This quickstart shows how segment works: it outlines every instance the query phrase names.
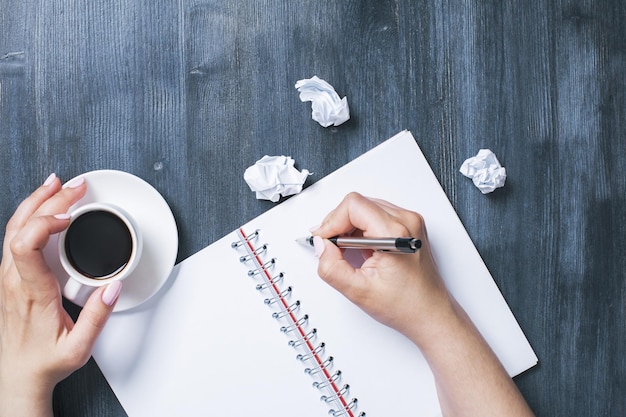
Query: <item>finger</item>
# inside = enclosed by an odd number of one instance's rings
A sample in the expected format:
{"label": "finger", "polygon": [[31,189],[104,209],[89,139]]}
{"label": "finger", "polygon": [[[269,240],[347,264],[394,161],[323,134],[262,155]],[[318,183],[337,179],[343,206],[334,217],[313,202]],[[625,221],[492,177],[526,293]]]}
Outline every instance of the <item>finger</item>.
{"label": "finger", "polygon": [[53,172],[46,180],[43,185],[38,188],[28,197],[20,203],[14,214],[9,221],[6,228],[7,232],[7,237],[11,238],[17,231],[21,229],[28,220],[43,203],[57,192],[60,188],[60,181]]}
{"label": "finger", "polygon": [[347,195],[341,203],[332,211],[327,216],[320,227],[314,233],[324,237],[330,237],[348,233],[356,228],[362,231],[364,235],[375,236],[382,236],[392,232],[384,230],[389,228],[389,225],[398,222],[386,210],[374,201],[359,194],[354,192]]}
{"label": "finger", "polygon": [[423,217],[418,213],[408,210],[402,208],[382,199],[370,198],[370,200],[374,202],[408,228],[412,236],[426,235],[426,230]]}
{"label": "finger", "polygon": [[45,260],[42,251],[48,242],[50,235],[60,232],[68,226],[69,222],[69,216],[65,214],[53,216],[43,216],[31,218],[10,242],[10,251],[16,267],[23,281],[37,286],[42,284],[42,279],[51,272]]}
{"label": "finger", "polygon": [[365,197],[367,198],[371,201],[375,203],[380,207],[390,214],[395,215],[397,215],[403,211],[405,211],[404,209],[394,204],[382,199],[369,197]]}
{"label": "finger", "polygon": [[82,363],[86,362],[91,354],[97,338],[101,332],[109,318],[117,302],[122,286],[122,281],[114,281],[107,286],[103,286],[93,292],[85,304],[68,338],[68,343],[71,345],[68,351],[75,352],[81,359]]}
{"label": "finger", "polygon": [[83,178],[79,178],[75,181],[71,181],[70,184],[62,189],[58,178],[52,173],[40,188],[36,190],[26,199],[19,205],[17,210],[8,223],[3,248],[3,258],[9,256],[9,251],[10,243],[13,238],[25,225],[30,218],[37,215],[54,215],[58,213],[66,213],[69,207],[83,197],[86,192],[86,186]]}
{"label": "finger", "polygon": [[[420,214],[410,210],[405,209],[387,201],[377,198],[363,197],[373,203],[386,214],[381,213],[381,219],[387,218],[387,232],[390,233],[389,236],[417,237],[426,236],[426,230],[424,220]],[[382,236],[380,233],[378,236]]]}
{"label": "finger", "polygon": [[353,300],[358,290],[357,270],[347,261],[344,258],[341,250],[329,241],[316,235],[314,242],[316,253],[319,259],[318,270],[318,274],[322,279],[349,299]]}
{"label": "finger", "polygon": [[70,207],[86,194],[86,183],[84,177],[77,177],[64,186],[62,189],[41,204],[35,212],[34,215],[53,215],[59,213],[66,213]]}

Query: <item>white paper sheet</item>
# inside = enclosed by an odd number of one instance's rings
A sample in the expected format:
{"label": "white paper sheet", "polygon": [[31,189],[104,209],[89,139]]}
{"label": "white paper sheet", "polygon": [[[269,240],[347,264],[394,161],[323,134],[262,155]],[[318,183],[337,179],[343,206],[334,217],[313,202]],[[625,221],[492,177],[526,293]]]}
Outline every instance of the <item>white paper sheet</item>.
{"label": "white paper sheet", "polygon": [[[402,335],[372,319],[317,277],[317,260],[310,249],[294,242],[316,224],[352,190],[384,199],[421,213],[425,217],[434,256],[448,287],[468,313],[511,375],[520,373],[538,362],[535,355],[411,134],[405,131],[243,226],[248,233],[260,228],[261,241],[268,243],[268,253],[277,258],[277,266],[293,289],[293,298],[301,301],[300,312],[310,315],[310,325],[318,329],[318,340],[326,342],[326,353],[334,357],[334,370],[342,370],[341,384],[349,383],[351,396],[358,398],[358,412],[365,411],[368,417],[405,416],[439,416],[440,412],[432,374],[418,349]],[[97,344],[94,356],[103,373],[130,417],[221,416],[323,417],[328,413],[302,364],[295,359],[296,354],[263,300],[265,296],[255,289],[256,281],[247,275],[248,268],[239,262],[239,253],[230,246],[237,238],[234,232],[177,265],[168,286],[139,309],[113,314]]]}
{"label": "white paper sheet", "polygon": [[271,156],[265,155],[252,166],[248,167],[244,173],[244,179],[252,191],[256,192],[256,198],[278,202],[281,196],[285,197],[301,192],[304,183],[310,172],[305,169],[299,172],[295,167],[295,162],[291,157],[283,156]]}
{"label": "white paper sheet", "polygon": [[313,78],[300,80],[295,84],[295,88],[300,92],[300,98],[302,102],[309,101],[312,103],[312,118],[322,126],[327,127],[332,125],[338,126],[350,119],[348,102],[345,96],[342,100],[332,86],[327,82],[315,76],[311,77]]}
{"label": "white paper sheet", "polygon": [[476,156],[466,159],[459,170],[463,175],[471,179],[476,187],[484,194],[492,192],[496,189],[504,186],[506,178],[506,172],[505,168],[501,166],[495,154],[490,149],[480,149]]}

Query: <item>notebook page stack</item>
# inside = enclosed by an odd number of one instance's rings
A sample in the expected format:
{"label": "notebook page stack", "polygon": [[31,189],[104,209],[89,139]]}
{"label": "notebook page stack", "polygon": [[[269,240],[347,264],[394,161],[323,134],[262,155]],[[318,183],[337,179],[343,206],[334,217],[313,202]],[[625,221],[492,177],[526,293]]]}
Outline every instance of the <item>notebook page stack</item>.
{"label": "notebook page stack", "polygon": [[371,318],[316,276],[317,260],[311,249],[296,243],[351,191],[390,201],[399,206],[419,212],[425,219],[433,254],[448,288],[472,319],[512,377],[537,364],[537,358],[414,139],[409,131],[403,131],[294,196],[283,202],[177,265],[165,287],[149,301],[134,310],[113,314],[93,352],[95,360],[129,416],[267,416],[278,417],[353,416],[437,416],[441,415],[432,374],[418,348],[402,335]]}

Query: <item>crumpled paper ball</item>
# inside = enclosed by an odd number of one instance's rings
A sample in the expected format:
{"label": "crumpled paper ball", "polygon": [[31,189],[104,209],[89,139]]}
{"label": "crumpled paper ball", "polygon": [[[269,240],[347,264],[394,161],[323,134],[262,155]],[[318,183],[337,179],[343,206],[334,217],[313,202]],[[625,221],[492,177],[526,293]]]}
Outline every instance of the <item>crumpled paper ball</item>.
{"label": "crumpled paper ball", "polygon": [[312,118],[322,126],[327,127],[332,125],[338,126],[350,119],[348,102],[346,97],[341,99],[332,86],[327,82],[315,76],[311,77],[313,78],[298,80],[294,87],[300,92],[300,99],[302,102],[309,101],[312,103]]}
{"label": "crumpled paper ball", "polygon": [[497,188],[504,186],[506,178],[506,170],[500,164],[494,153],[488,149],[480,149],[476,156],[466,159],[461,166],[460,171],[466,177],[471,178],[475,186],[484,194],[492,192]]}
{"label": "crumpled paper ball", "polygon": [[308,170],[299,171],[294,167],[295,162],[291,157],[283,156],[271,156],[265,155],[252,166],[248,167],[244,173],[244,179],[252,191],[256,192],[256,198],[278,202],[281,196],[285,197],[291,195],[301,192],[306,178],[310,174]]}

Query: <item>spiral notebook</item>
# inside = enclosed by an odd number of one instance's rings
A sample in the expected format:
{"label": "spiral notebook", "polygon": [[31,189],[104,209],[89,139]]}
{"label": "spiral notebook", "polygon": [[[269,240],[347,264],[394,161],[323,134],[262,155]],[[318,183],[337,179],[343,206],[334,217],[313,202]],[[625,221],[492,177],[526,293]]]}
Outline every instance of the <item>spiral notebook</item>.
{"label": "spiral notebook", "polygon": [[311,249],[295,243],[351,191],[388,200],[421,213],[425,218],[434,255],[449,289],[466,310],[511,375],[521,373],[538,362],[534,353],[410,132],[403,131],[303,191],[273,208],[177,265],[167,285],[152,299],[136,309],[112,315],[97,345],[93,356],[129,416],[232,416],[312,417],[319,416],[439,416],[440,410],[432,374],[419,350],[403,336],[371,318],[321,280],[316,274],[317,260]]}

